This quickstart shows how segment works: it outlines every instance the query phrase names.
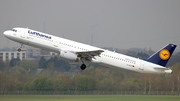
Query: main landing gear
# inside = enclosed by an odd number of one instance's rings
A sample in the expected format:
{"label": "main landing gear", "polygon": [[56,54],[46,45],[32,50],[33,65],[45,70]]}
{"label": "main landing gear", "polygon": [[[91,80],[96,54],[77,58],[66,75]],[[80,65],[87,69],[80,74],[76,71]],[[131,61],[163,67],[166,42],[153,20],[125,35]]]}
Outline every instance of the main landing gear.
{"label": "main landing gear", "polygon": [[23,45],[22,43],[20,47],[20,48],[17,49],[18,53],[19,52],[23,49],[21,49]]}
{"label": "main landing gear", "polygon": [[86,67],[85,63],[84,65],[83,63],[80,68],[82,69],[80,70],[84,70]]}

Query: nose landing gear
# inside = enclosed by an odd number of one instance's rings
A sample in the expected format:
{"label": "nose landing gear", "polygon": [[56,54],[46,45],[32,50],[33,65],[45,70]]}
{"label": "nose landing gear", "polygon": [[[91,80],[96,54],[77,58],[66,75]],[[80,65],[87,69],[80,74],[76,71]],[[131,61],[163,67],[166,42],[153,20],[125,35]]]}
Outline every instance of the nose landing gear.
{"label": "nose landing gear", "polygon": [[20,52],[21,50],[21,48],[18,48],[17,51]]}
{"label": "nose landing gear", "polygon": [[23,45],[22,43],[20,47],[20,48],[17,49],[18,53],[19,52],[23,49],[21,49]]}

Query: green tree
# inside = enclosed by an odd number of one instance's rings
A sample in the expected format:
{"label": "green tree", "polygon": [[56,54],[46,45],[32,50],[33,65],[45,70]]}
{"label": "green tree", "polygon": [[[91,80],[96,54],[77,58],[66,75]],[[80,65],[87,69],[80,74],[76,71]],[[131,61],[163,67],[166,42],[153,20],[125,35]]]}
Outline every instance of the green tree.
{"label": "green tree", "polygon": [[1,90],[3,94],[6,90],[7,92],[8,85],[9,87],[8,82],[8,75],[5,73],[1,71],[0,72],[0,92]]}
{"label": "green tree", "polygon": [[18,73],[23,74],[27,74],[28,71],[24,68],[20,66],[16,66],[11,69],[11,73]]}
{"label": "green tree", "polygon": [[67,75],[61,75],[60,77],[64,86],[65,86],[66,90],[68,91],[72,90],[73,83],[72,85],[72,80],[71,76]]}
{"label": "green tree", "polygon": [[179,52],[174,55],[172,55],[167,65],[167,66],[171,66],[175,64],[180,62],[180,52]]}
{"label": "green tree", "polygon": [[38,64],[36,62],[28,60],[23,60],[19,62],[17,66],[20,67],[24,68],[26,71],[31,73],[35,71],[38,67]]}
{"label": "green tree", "polygon": [[45,56],[42,56],[38,63],[39,68],[46,68],[47,67],[46,60],[44,57]]}
{"label": "green tree", "polygon": [[55,81],[56,85],[56,89],[59,91],[65,91],[66,89],[64,85],[63,84],[63,83],[61,79],[58,79]]}
{"label": "green tree", "polygon": [[138,90],[136,89],[140,87],[138,87],[139,83],[139,79],[137,78],[125,78],[121,83],[122,89],[125,90],[133,91],[134,90]]}
{"label": "green tree", "polygon": [[18,63],[19,61],[20,63],[20,59],[18,58],[12,58],[10,61],[10,67],[13,67],[17,65]]}
{"label": "green tree", "polygon": [[0,59],[0,71],[4,71],[5,67],[5,63],[1,60],[3,59]]}
{"label": "green tree", "polygon": [[53,76],[54,70],[54,63],[53,62],[49,62],[47,65],[47,68],[43,70],[42,74],[45,76],[49,76],[49,77]]}
{"label": "green tree", "polygon": [[52,89],[53,87],[52,80],[47,77],[39,77],[35,79],[31,82],[31,87],[30,85],[31,88],[29,89],[37,91],[41,91],[54,90]]}
{"label": "green tree", "polygon": [[54,64],[54,68],[56,68],[58,70],[59,69],[67,71],[69,71],[71,67],[70,68],[70,64],[66,61],[62,60],[57,57],[52,57],[46,61],[44,57],[40,57],[42,58],[40,59],[38,64],[39,66],[39,68],[47,68],[47,66],[49,63],[53,63]]}
{"label": "green tree", "polygon": [[137,57],[141,59],[145,59],[149,57],[146,53],[140,52],[138,52],[136,57]]}
{"label": "green tree", "polygon": [[30,86],[31,81],[28,81],[24,84],[23,89],[24,91],[28,91],[32,89],[31,84]]}
{"label": "green tree", "polygon": [[79,76],[78,85],[78,90],[85,91],[90,90],[94,90],[95,86],[95,80],[91,77],[89,76],[81,75]]}

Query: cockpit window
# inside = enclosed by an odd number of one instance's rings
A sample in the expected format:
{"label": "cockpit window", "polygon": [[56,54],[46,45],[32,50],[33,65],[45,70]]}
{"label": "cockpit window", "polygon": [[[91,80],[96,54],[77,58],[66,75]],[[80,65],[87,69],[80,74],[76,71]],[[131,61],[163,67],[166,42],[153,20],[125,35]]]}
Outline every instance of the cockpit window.
{"label": "cockpit window", "polygon": [[13,32],[17,32],[17,30],[16,29],[12,29]]}

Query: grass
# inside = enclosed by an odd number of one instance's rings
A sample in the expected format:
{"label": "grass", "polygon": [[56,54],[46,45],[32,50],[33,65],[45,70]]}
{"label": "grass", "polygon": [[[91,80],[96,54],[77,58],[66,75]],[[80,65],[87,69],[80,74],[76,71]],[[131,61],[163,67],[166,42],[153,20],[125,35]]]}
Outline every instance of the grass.
{"label": "grass", "polygon": [[146,95],[0,95],[0,101],[180,101],[180,96],[171,96],[165,95],[167,96],[162,96],[156,95],[158,96],[152,95],[154,96],[150,95],[148,96]]}

